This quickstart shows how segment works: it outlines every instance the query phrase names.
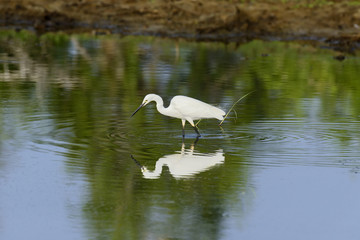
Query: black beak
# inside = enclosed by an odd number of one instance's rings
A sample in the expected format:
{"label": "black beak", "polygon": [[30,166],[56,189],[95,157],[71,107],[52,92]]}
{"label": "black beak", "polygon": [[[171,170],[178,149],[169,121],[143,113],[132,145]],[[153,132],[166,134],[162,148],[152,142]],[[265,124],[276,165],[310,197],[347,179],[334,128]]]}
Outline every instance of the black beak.
{"label": "black beak", "polygon": [[144,103],[140,105],[131,116],[132,118],[145,104]]}
{"label": "black beak", "polygon": [[134,158],[132,154],[130,156],[135,163],[135,164],[141,168],[143,168],[143,166]]}

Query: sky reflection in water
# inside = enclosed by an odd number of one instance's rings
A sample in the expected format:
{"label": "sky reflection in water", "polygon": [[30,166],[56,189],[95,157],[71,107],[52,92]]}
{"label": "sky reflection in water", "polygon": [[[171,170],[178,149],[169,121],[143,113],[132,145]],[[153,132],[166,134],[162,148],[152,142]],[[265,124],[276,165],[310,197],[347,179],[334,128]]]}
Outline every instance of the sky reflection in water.
{"label": "sky reflection in water", "polygon": [[[357,239],[357,220],[360,213],[358,192],[360,164],[360,102],[359,59],[352,56],[341,62],[334,60],[332,51],[317,49],[305,44],[254,41],[240,46],[211,43],[192,43],[147,37],[94,37],[83,35],[47,34],[40,36],[27,32],[0,32],[0,181],[0,239],[37,238],[42,235],[46,239],[156,239],[165,238],[188,239],[259,239],[264,238],[285,239]],[[221,129],[216,120],[203,120],[199,125],[202,137],[194,144],[196,135],[190,127],[186,129],[186,139],[182,142],[181,121],[159,115],[153,105],[141,110],[134,119],[129,118],[147,93],[153,92],[163,97],[166,106],[173,95],[182,94],[197,98],[226,110],[240,97],[252,90],[256,91],[239,103]]]}

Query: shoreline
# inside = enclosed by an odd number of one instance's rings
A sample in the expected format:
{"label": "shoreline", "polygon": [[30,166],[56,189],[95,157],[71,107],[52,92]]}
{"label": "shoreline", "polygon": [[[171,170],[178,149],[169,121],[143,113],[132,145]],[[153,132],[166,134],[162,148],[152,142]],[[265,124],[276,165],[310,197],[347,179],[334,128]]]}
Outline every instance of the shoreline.
{"label": "shoreline", "polygon": [[360,4],[352,5],[349,1],[335,2],[320,6],[301,6],[299,2],[275,3],[268,0],[250,3],[241,3],[213,0],[202,0],[198,1],[188,0],[166,1],[131,1],[120,2],[113,0],[101,0],[97,1],[83,0],[56,1],[44,0],[19,0],[15,2],[0,0],[0,27],[33,30],[39,33],[62,31],[70,33],[83,32],[89,32],[97,34],[149,35],[200,41],[239,42],[245,42],[254,39],[293,41],[298,40],[312,41],[324,44],[339,51],[350,52],[356,51],[360,46]]}

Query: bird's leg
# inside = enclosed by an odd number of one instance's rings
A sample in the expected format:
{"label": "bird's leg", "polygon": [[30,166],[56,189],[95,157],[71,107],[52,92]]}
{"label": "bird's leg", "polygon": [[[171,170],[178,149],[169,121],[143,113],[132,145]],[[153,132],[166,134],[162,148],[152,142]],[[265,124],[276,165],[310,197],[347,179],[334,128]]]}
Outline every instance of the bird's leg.
{"label": "bird's leg", "polygon": [[199,134],[198,128],[194,125],[193,127],[195,131],[197,134],[197,138],[201,137],[200,132]]}
{"label": "bird's leg", "polygon": [[185,144],[183,140],[181,148],[181,153],[183,154],[185,151]]}
{"label": "bird's leg", "polygon": [[199,120],[198,121],[195,125],[196,126],[200,123],[201,119]]}
{"label": "bird's leg", "polygon": [[185,124],[186,120],[184,119],[180,120],[182,121],[182,131],[183,141],[185,137]]}
{"label": "bird's leg", "polygon": [[194,142],[191,147],[192,147],[192,150],[194,150],[195,146],[199,140],[199,137],[201,136],[197,136]]}
{"label": "bird's leg", "polygon": [[197,126],[196,126],[191,118],[190,118],[185,119],[189,122],[194,129],[197,134],[197,137],[201,137],[201,136],[198,130]]}

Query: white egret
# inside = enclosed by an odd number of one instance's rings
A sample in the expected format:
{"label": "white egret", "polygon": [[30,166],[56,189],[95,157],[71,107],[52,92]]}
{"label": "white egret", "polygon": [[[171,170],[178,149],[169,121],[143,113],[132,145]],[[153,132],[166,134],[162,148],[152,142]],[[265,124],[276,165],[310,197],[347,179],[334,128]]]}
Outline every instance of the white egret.
{"label": "white egret", "polygon": [[196,125],[194,124],[194,120],[197,120],[209,118],[215,118],[219,120],[223,120],[226,113],[222,110],[218,108],[193,98],[181,95],[175,96],[171,99],[169,106],[166,109],[163,104],[163,99],[159,96],[155,94],[149,94],[144,97],[142,104],[135,110],[131,117],[135,115],[140,109],[148,104],[153,101],[155,101],[158,112],[164,115],[172,117],[181,119],[182,123],[183,138],[185,135],[185,129],[184,131],[186,121],[188,121],[194,129],[199,138],[201,136],[198,130]]}

